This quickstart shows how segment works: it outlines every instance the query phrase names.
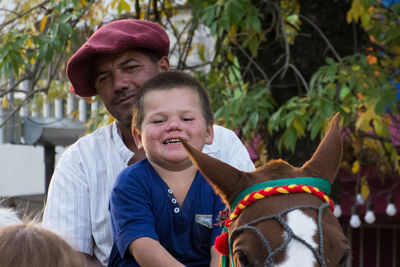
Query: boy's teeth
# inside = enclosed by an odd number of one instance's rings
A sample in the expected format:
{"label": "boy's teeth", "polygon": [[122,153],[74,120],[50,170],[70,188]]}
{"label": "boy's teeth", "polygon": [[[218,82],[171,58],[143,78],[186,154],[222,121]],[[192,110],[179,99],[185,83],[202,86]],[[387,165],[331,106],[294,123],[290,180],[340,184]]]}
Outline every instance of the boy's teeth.
{"label": "boy's teeth", "polygon": [[170,139],[172,140],[167,140],[165,143],[167,144],[180,143],[180,140],[178,139]]}

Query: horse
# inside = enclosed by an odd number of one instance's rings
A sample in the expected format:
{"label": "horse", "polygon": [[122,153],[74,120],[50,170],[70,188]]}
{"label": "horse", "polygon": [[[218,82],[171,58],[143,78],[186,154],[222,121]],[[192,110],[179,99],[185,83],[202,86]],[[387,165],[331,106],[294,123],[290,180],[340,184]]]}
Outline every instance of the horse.
{"label": "horse", "polygon": [[228,217],[223,221],[225,226],[223,232],[215,242],[215,247],[222,255],[219,266],[230,266],[253,267],[264,266],[285,267],[289,266],[304,267],[322,266],[320,267],[343,266],[350,257],[350,247],[339,222],[333,213],[333,201],[327,196],[330,192],[330,187],[336,177],[342,157],[342,144],[339,126],[339,113],[331,119],[323,138],[311,158],[301,167],[295,167],[281,159],[272,160],[252,172],[242,172],[227,164],[200,152],[181,139],[183,145],[192,163],[196,166],[229,208]]}

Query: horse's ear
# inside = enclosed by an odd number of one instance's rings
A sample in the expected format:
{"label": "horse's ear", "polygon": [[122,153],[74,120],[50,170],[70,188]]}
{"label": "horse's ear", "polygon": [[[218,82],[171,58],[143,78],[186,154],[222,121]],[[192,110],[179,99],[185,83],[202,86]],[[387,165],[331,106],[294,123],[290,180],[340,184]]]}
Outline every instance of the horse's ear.
{"label": "horse's ear", "polygon": [[311,175],[328,179],[332,184],[336,176],[341,162],[342,152],[342,143],[339,125],[340,116],[337,112],[331,120],[328,126],[324,137],[314,153],[311,159],[307,162],[302,167],[305,171]]}
{"label": "horse's ear", "polygon": [[182,139],[181,140],[184,147],[188,154],[190,159],[208,181],[213,187],[217,194],[219,194],[225,203],[229,205],[239,193],[249,186],[249,181],[250,179],[246,172],[243,172],[219,160],[207,155],[196,149],[190,145]]}

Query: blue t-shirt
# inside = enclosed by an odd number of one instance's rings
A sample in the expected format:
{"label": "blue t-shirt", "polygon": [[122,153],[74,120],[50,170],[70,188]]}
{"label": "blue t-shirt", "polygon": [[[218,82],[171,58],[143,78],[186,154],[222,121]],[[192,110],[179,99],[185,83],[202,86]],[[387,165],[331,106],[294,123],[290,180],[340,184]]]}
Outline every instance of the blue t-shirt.
{"label": "blue t-shirt", "polygon": [[181,208],[177,202],[172,191],[146,159],[126,168],[118,177],[111,194],[110,203],[110,208],[114,239],[114,243],[111,253],[108,266],[139,266],[128,250],[130,243],[140,237],[148,237],[156,240],[174,257],[183,264],[187,266],[209,266],[211,256],[210,249],[213,245],[217,236],[221,233],[221,227],[216,225],[219,212],[225,209],[225,205],[214,191],[198,170]]}

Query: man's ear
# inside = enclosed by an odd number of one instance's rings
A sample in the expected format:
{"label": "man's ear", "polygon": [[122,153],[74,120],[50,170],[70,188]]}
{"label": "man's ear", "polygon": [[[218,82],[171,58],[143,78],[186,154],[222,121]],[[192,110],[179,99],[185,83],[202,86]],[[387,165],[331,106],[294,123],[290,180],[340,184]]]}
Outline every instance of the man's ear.
{"label": "man's ear", "polygon": [[139,130],[137,129],[133,129],[132,132],[133,137],[137,148],[139,149],[143,149],[142,136]]}
{"label": "man's ear", "polygon": [[209,145],[212,144],[214,136],[213,125],[214,124],[209,124],[207,128],[206,133],[205,144]]}
{"label": "man's ear", "polygon": [[158,61],[158,67],[160,72],[165,72],[170,70],[170,63],[168,57],[164,56]]}

